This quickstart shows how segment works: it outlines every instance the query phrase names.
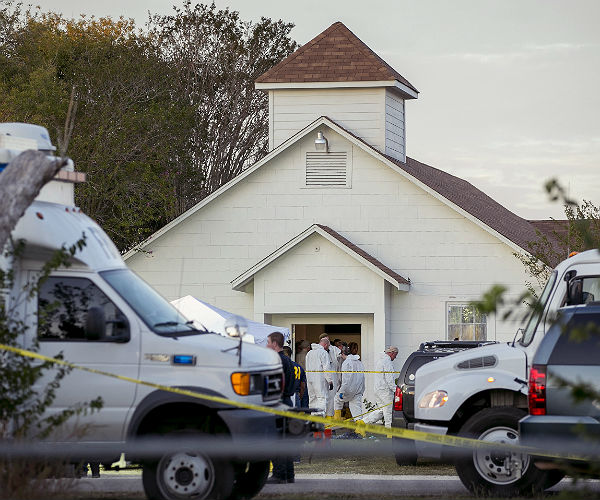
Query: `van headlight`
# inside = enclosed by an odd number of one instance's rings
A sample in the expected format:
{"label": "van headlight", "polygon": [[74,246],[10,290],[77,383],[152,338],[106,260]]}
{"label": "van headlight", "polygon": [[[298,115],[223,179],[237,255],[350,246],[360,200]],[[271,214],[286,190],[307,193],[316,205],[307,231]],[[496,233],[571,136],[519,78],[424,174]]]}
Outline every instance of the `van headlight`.
{"label": "van headlight", "polygon": [[240,372],[235,372],[231,374],[231,382],[233,390],[236,394],[244,396],[261,392],[261,381],[262,379],[261,374],[255,374]]}
{"label": "van headlight", "polygon": [[420,400],[418,404],[418,408],[435,408],[442,407],[448,400],[448,395],[446,391],[438,390],[425,394]]}

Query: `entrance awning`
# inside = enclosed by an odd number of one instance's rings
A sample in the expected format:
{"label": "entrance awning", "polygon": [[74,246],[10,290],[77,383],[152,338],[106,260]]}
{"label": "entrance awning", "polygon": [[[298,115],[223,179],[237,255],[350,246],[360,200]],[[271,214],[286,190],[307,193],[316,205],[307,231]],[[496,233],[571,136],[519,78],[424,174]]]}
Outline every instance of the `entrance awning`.
{"label": "entrance awning", "polygon": [[252,281],[256,274],[295,247],[307,238],[314,234],[318,234],[381,277],[399,290],[408,291],[410,287],[410,280],[405,278],[329,227],[321,224],[314,224],[240,275],[232,281],[232,288],[237,291],[243,291],[245,286]]}

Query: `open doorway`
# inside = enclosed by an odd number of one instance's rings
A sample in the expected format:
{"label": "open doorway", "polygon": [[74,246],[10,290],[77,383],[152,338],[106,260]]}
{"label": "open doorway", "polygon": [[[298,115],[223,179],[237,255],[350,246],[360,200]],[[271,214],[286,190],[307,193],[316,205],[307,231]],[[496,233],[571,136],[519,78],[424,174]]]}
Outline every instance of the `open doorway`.
{"label": "open doorway", "polygon": [[306,340],[310,343],[318,343],[321,334],[326,333],[332,343],[337,339],[347,343],[348,345],[353,342],[357,342],[359,350],[358,353],[361,354],[361,324],[293,324],[294,339],[297,346],[300,341]]}

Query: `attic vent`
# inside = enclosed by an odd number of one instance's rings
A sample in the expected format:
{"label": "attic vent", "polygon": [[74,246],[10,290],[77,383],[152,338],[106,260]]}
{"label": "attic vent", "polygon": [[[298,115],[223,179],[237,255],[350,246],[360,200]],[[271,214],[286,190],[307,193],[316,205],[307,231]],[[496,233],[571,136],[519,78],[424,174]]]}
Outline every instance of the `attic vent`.
{"label": "attic vent", "polygon": [[347,152],[306,152],[306,187],[348,187],[347,164]]}
{"label": "attic vent", "polygon": [[480,357],[474,358],[461,362],[456,365],[458,369],[474,369],[488,367],[492,367],[496,365],[497,361],[496,356],[484,356]]}

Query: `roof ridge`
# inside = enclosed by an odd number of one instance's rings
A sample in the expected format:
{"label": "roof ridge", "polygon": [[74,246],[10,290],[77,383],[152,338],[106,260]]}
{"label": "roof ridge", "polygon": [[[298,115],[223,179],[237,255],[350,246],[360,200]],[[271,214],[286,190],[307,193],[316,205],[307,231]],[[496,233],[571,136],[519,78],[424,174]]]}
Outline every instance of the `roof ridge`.
{"label": "roof ridge", "polygon": [[329,234],[350,249],[374,265],[385,273],[395,278],[400,283],[410,285],[410,279],[405,278],[385,264],[376,257],[372,255],[327,225],[316,223],[314,224]]}

